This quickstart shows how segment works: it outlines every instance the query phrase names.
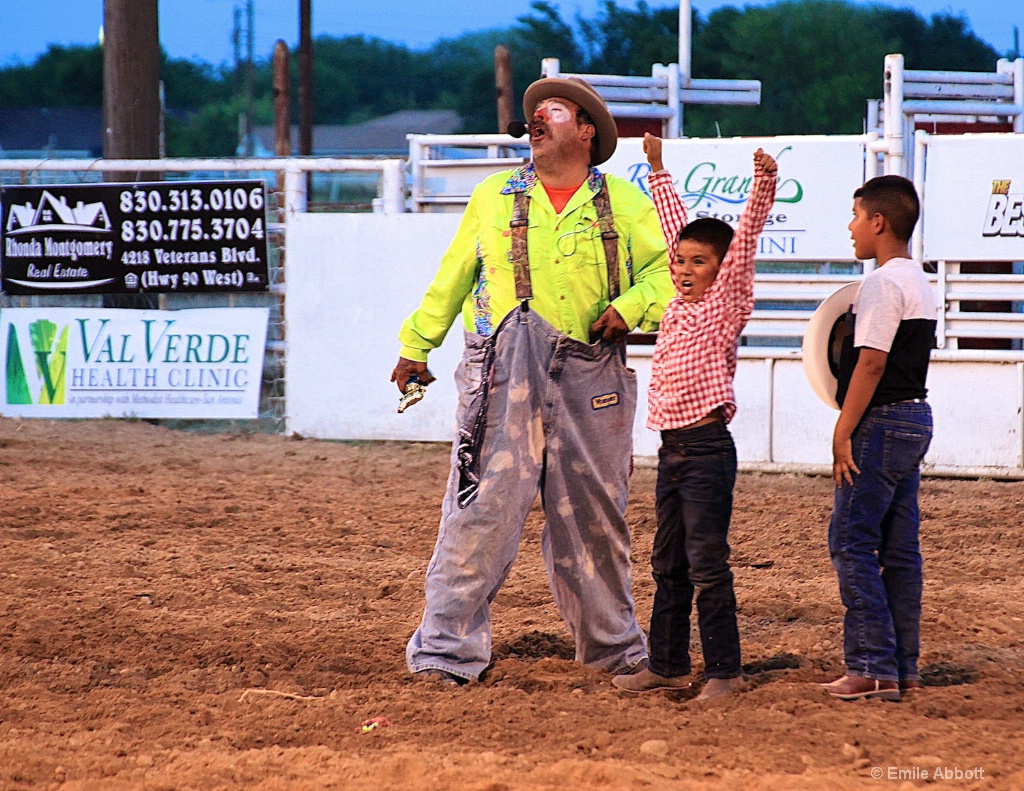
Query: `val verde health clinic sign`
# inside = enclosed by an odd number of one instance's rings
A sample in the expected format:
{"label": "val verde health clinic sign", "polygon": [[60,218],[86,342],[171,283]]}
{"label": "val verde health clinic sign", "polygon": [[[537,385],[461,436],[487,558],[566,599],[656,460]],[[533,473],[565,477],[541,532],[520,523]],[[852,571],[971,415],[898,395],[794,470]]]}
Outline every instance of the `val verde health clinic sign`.
{"label": "val verde health clinic sign", "polygon": [[7,416],[55,418],[129,417],[246,419],[258,417],[259,402],[268,316],[267,308],[227,308],[163,311],[62,308],[13,308],[0,310],[0,369],[4,376],[0,414]]}

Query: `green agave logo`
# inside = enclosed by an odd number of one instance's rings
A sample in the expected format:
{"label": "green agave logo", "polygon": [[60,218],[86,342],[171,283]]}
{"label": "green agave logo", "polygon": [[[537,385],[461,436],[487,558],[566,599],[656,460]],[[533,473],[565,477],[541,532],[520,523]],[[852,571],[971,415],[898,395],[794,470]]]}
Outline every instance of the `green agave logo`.
{"label": "green agave logo", "polygon": [[65,403],[65,376],[69,325],[65,325],[58,335],[58,327],[51,320],[41,319],[30,324],[28,328],[35,368],[41,384],[38,399],[33,401],[19,342],[17,327],[11,323],[8,328],[6,366],[6,403],[11,404],[25,404],[56,405]]}

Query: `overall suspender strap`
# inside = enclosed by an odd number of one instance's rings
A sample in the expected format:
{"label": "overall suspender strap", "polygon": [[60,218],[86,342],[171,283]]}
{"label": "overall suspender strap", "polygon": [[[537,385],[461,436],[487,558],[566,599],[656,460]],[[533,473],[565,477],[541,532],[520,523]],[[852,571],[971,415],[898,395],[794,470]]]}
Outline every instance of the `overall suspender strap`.
{"label": "overall suspender strap", "polygon": [[[514,196],[513,216],[510,223],[511,237],[511,258],[513,263],[516,298],[522,302],[524,309],[528,309],[528,300],[533,298],[527,241],[529,204],[529,196],[524,192],[517,192]],[[618,261],[618,235],[615,229],[607,186],[603,176],[600,192],[592,199],[598,216],[598,221],[606,259],[609,296],[609,301],[613,301],[621,295],[620,276]]]}
{"label": "overall suspender strap", "polygon": [[594,197],[593,202],[598,215],[598,220],[606,258],[609,295],[609,301],[613,301],[619,297],[621,293],[618,260],[618,235],[615,228],[606,181],[602,175],[600,192]]}
{"label": "overall suspender strap", "polygon": [[524,192],[516,192],[514,198],[514,206],[513,215],[510,223],[511,237],[511,256],[514,269],[514,279],[516,291],[516,298],[522,302],[524,309],[528,309],[528,300],[533,299],[527,240],[529,205],[529,196]]}

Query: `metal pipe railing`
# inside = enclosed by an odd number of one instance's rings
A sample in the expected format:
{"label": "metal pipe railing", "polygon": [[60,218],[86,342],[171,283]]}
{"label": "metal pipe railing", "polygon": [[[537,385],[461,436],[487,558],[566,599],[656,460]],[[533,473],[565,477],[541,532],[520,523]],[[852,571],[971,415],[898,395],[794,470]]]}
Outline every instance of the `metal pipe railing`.
{"label": "metal pipe railing", "polygon": [[285,203],[288,210],[306,211],[306,194],[305,179],[298,176],[313,172],[378,172],[381,177],[381,194],[383,210],[387,213],[402,212],[405,206],[404,159],[296,158],[166,158],[162,159],[0,159],[0,172],[18,172],[25,174],[40,172],[96,173],[119,172],[150,173],[154,172],[179,173],[220,171],[225,172],[285,172],[286,178]]}
{"label": "metal pipe railing", "polygon": [[1013,84],[1013,76],[999,73],[946,71],[913,70],[905,73],[905,83],[941,83],[963,85],[981,85],[996,84],[1009,85]]}

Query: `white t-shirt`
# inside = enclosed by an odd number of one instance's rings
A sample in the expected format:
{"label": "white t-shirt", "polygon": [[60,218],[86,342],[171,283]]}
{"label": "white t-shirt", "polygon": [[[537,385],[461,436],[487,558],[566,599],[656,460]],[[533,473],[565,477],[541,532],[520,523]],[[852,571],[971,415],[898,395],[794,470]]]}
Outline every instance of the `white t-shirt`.
{"label": "white t-shirt", "polygon": [[873,394],[870,406],[874,406],[927,397],[926,382],[930,351],[934,344],[938,304],[930,284],[920,265],[907,258],[894,258],[867,274],[861,284],[853,305],[854,320],[853,335],[844,337],[839,364],[837,402],[842,406],[862,347],[887,353],[885,368]]}
{"label": "white t-shirt", "polygon": [[906,258],[894,258],[867,274],[862,282],[852,307],[856,316],[854,347],[867,347],[889,353],[901,321],[928,320],[934,321],[937,317],[938,307],[934,292],[920,264]]}

